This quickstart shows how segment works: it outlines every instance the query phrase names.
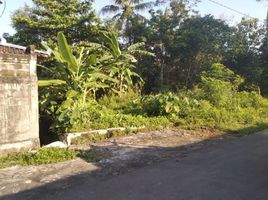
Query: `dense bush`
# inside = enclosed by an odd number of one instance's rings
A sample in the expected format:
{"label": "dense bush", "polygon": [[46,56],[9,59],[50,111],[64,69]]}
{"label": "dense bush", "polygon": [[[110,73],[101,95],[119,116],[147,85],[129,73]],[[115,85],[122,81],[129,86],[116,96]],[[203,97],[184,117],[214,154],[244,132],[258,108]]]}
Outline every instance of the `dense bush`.
{"label": "dense bush", "polygon": [[201,94],[200,98],[208,100],[209,102],[218,107],[225,106],[237,91],[241,83],[243,83],[243,79],[232,71],[226,68],[224,65],[216,63],[211,66],[211,68],[207,69],[209,70],[202,73],[200,86],[199,86],[201,90]]}
{"label": "dense bush", "polygon": [[227,130],[237,127],[241,127],[258,123],[259,122],[268,121],[268,100],[255,92],[238,91],[240,84],[243,83],[243,79],[235,74],[224,66],[220,64],[214,64],[209,71],[202,73],[201,82],[195,90],[176,94],[172,93],[144,96],[141,102],[144,112],[149,116],[170,116],[170,121],[177,122],[179,121],[182,127],[191,128],[209,128]]}
{"label": "dense bush", "polygon": [[[254,92],[234,92],[233,90],[231,97],[227,99],[220,105],[203,98],[202,94],[198,99],[191,98],[192,94],[188,96],[187,93],[181,94],[177,94],[171,93],[145,96],[142,98],[138,97],[134,99],[125,95],[125,98],[113,97],[109,99],[106,97],[98,102],[96,101],[89,103],[83,107],[71,106],[67,114],[68,118],[62,121],[57,121],[58,128],[66,127],[65,131],[61,128],[61,132],[74,131],[115,127],[141,127],[145,126],[154,128],[167,127],[174,125],[183,128],[197,129],[204,128],[223,130],[228,130],[253,125],[257,123],[268,121],[268,100]],[[73,111],[78,118],[73,118]],[[65,123],[69,123],[67,127]],[[76,123],[71,124],[72,121]]]}
{"label": "dense bush", "polygon": [[168,127],[170,124],[169,120],[166,117],[162,116],[151,117],[149,118],[138,113],[136,106],[140,104],[128,100],[132,98],[131,97],[127,100],[121,100],[118,104],[114,103],[119,101],[119,98],[115,97],[108,101],[107,98],[102,99],[98,102],[94,100],[88,101],[84,103],[80,100],[73,101],[66,105],[62,104],[58,110],[56,114],[56,118],[52,126],[53,131],[59,133],[73,132],[89,130],[94,129],[99,129],[117,127],[145,127],[143,126],[154,128]]}

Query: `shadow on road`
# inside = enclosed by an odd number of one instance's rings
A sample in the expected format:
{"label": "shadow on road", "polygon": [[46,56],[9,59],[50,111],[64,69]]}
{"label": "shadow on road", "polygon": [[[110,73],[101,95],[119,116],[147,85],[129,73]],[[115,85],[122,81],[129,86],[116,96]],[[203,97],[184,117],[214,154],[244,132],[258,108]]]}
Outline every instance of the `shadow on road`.
{"label": "shadow on road", "polygon": [[[153,146],[148,146],[147,148],[131,145],[118,144],[117,142],[105,147],[95,146],[94,151],[103,153],[104,157],[100,162],[94,164],[99,167],[94,171],[90,171],[52,182],[39,187],[13,194],[2,196],[1,199],[6,200],[27,200],[34,199],[43,200],[48,199],[52,200],[67,199],[93,199],[100,194],[109,191],[107,194],[111,194],[113,183],[119,184],[117,180],[120,176],[129,175],[128,181],[135,180],[132,185],[124,185],[123,181],[121,186],[116,186],[115,193],[118,192],[118,187],[124,192],[125,187],[134,187],[138,191],[139,185],[144,183],[139,182],[137,172],[135,176],[132,174],[140,169],[148,170],[147,175],[155,170],[152,168],[166,161],[176,163],[166,168],[174,168],[175,164],[178,169],[175,171],[182,174],[173,174],[178,177],[180,188],[186,187],[190,187],[194,190],[200,182],[199,177],[206,173],[214,170],[214,180],[201,183],[214,186],[212,182],[221,178],[221,170],[229,170],[229,166],[228,162],[237,162],[234,157],[240,154],[250,154],[250,150],[255,147],[254,152],[258,148],[257,141],[261,141],[261,145],[268,144],[268,134],[257,134],[258,138],[253,135],[243,138],[227,137],[231,134],[227,134],[222,137],[212,138],[207,140],[196,142],[182,146],[167,147]],[[153,175],[153,179],[159,176],[164,176],[160,171]],[[147,181],[146,175],[141,174],[140,180]],[[120,199],[138,199],[130,197],[126,194],[125,198],[117,198]],[[146,194],[146,189],[137,192]],[[108,185],[106,183],[112,180],[116,181]],[[188,181],[191,181],[192,186],[188,185]],[[236,163],[234,167],[241,167]],[[114,196],[109,199],[118,199]],[[169,180],[172,180],[172,175],[170,175]],[[227,168],[221,168],[226,164]],[[192,178],[186,177],[192,174]],[[203,186],[200,186],[200,190],[202,191]],[[224,159],[224,162],[221,166],[220,164]],[[246,149],[243,145],[248,145]],[[244,155],[240,155],[242,160]],[[147,198],[137,198],[139,199],[149,199]],[[163,170],[163,173],[169,173]],[[87,161],[86,157],[82,158]],[[85,152],[85,156],[89,152]],[[188,162],[186,166],[183,165]]]}

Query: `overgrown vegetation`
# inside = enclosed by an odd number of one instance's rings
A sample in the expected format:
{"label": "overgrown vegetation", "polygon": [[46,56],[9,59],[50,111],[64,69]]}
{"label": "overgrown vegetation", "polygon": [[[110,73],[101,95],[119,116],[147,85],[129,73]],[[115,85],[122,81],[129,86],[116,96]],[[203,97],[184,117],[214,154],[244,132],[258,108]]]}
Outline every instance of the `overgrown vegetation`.
{"label": "overgrown vegetation", "polygon": [[[201,16],[193,12],[192,5],[200,1],[179,0],[181,1],[169,0],[166,8],[162,1],[152,1],[145,3],[138,1],[115,1],[115,6],[107,6],[102,9],[103,12],[120,11],[110,20],[101,21],[95,14],[92,8],[92,2],[85,0],[73,0],[66,4],[66,0],[51,0],[45,1],[35,0],[33,8],[25,7],[15,12],[13,16],[13,24],[18,32],[13,36],[5,35],[8,41],[20,44],[33,43],[41,47],[41,39],[47,41],[43,45],[52,52],[52,57],[41,64],[38,73],[41,80],[39,85],[41,132],[51,132],[55,134],[113,127],[148,127],[153,128],[176,127],[190,129],[214,129],[226,131],[251,130],[250,127],[263,127],[268,121],[268,100],[264,97],[268,94],[267,69],[268,52],[265,26],[257,19],[242,19],[239,24],[232,26],[223,20],[215,19],[212,15]],[[150,19],[146,19],[137,11],[149,9]]]}
{"label": "overgrown vegetation", "polygon": [[221,64],[213,64],[208,72],[202,72],[201,81],[194,90],[186,90],[176,93],[171,92],[154,95],[140,95],[132,91],[120,95],[104,96],[98,99],[92,99],[83,104],[78,101],[72,107],[74,113],[68,113],[67,117],[71,117],[66,120],[58,119],[55,122],[58,126],[56,130],[61,133],[68,132],[73,132],[94,129],[98,129],[116,127],[140,127],[161,128],[177,126],[181,128],[192,129],[211,129],[227,131],[233,131],[256,125],[262,123],[268,122],[268,100],[260,95],[257,91],[240,91],[240,88],[244,81],[241,77],[237,75],[232,71]]}

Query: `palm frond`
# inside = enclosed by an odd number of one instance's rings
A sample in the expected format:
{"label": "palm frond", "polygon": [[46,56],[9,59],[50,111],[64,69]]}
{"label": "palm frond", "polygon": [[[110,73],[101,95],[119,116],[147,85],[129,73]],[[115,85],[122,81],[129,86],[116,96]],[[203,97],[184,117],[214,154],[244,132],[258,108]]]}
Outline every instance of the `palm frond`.
{"label": "palm frond", "polygon": [[122,13],[117,13],[119,14],[114,15],[111,20],[114,24],[119,18],[120,20],[121,14]]}
{"label": "palm frond", "polygon": [[155,4],[155,2],[151,1],[149,2],[141,3],[134,6],[134,9],[137,11],[143,11],[143,10],[152,8]]}
{"label": "palm frond", "polygon": [[83,56],[84,56],[84,47],[82,47],[80,51],[79,56],[77,60],[78,64],[81,65]]}
{"label": "palm frond", "polygon": [[111,5],[107,5],[103,7],[100,11],[101,14],[105,14],[114,13],[118,12],[120,9],[120,7],[119,6]]}

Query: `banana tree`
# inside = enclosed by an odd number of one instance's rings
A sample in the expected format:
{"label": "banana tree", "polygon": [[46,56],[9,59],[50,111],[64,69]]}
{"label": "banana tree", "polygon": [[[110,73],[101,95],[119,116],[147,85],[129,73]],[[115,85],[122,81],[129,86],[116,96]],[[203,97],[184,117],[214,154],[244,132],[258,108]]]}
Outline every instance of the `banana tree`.
{"label": "banana tree", "polygon": [[53,50],[44,44],[49,51],[54,55],[57,62],[56,68],[52,71],[49,69],[57,78],[59,80],[63,81],[68,91],[74,91],[81,95],[83,99],[83,102],[85,102],[86,98],[90,96],[94,98],[97,90],[102,89],[109,88],[112,84],[116,84],[118,81],[103,72],[102,68],[98,64],[98,55],[92,54],[89,55],[89,51],[82,47],[76,57],[71,48],[68,44],[64,34],[60,32],[57,37],[57,46]]}
{"label": "banana tree", "polygon": [[[47,49],[53,53],[57,62],[57,66],[52,72],[59,80],[64,81],[68,91],[71,90],[75,91],[82,95],[84,100],[90,95],[95,98],[96,91],[100,89],[113,91],[119,93],[126,92],[129,88],[133,87],[133,77],[140,83],[143,82],[142,78],[136,73],[134,71],[137,61],[136,57],[143,56],[154,56],[154,54],[143,50],[144,43],[137,43],[132,45],[125,49],[121,50],[116,34],[112,32],[102,32],[103,44],[90,43],[86,48],[82,47],[77,54],[77,56],[75,56],[63,33],[59,33],[57,39],[57,45],[55,49],[51,49],[45,45]],[[101,54],[99,50],[101,50]]]}
{"label": "banana tree", "polygon": [[129,88],[133,87],[133,78],[137,79],[139,83],[143,83],[141,76],[134,71],[135,67],[136,67],[137,61],[136,57],[145,56],[153,56],[155,55],[142,49],[145,43],[138,43],[134,44],[123,50],[121,50],[118,41],[116,34],[112,32],[102,32],[102,36],[104,44],[104,48],[106,52],[106,59],[102,60],[103,66],[109,67],[110,71],[110,76],[119,81],[114,83],[114,87],[119,93],[126,92]]}

